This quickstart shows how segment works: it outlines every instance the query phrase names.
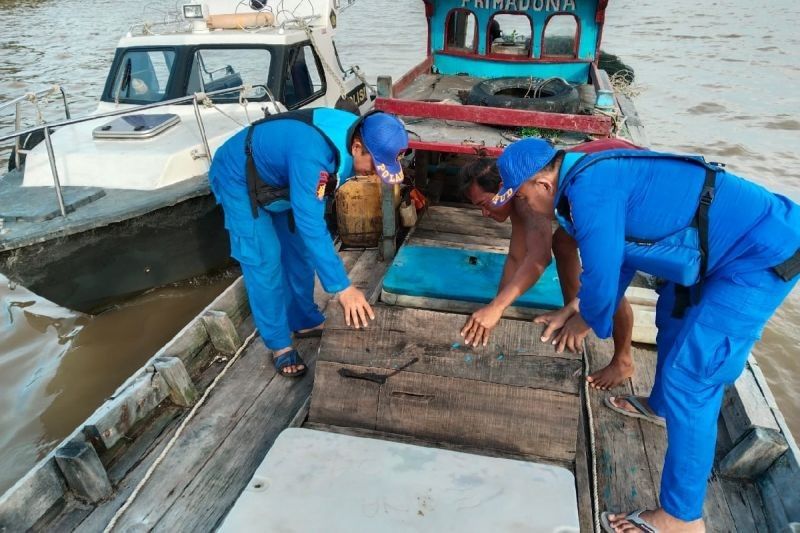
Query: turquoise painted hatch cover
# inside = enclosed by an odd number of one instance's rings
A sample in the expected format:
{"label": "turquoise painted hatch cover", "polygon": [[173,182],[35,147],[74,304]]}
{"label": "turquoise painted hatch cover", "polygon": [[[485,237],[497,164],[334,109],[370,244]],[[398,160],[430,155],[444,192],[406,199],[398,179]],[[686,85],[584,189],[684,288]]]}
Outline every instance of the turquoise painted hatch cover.
{"label": "turquoise painted hatch cover", "polygon": [[[383,290],[391,294],[482,303],[489,303],[496,295],[506,256],[505,254],[447,248],[408,245],[401,247],[384,280]],[[537,284],[515,302],[513,306],[549,309],[558,309],[564,304],[554,262],[550,263]]]}

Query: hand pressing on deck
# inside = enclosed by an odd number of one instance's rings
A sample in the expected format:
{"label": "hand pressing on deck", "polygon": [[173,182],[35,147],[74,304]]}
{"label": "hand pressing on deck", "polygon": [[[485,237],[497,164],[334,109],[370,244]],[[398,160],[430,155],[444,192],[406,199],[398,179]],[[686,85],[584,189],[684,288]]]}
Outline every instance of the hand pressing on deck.
{"label": "hand pressing on deck", "polygon": [[347,326],[351,326],[357,329],[368,326],[367,316],[371,320],[375,319],[374,313],[362,291],[352,285],[338,294],[339,302],[343,309]]}
{"label": "hand pressing on deck", "polygon": [[462,337],[465,337],[465,344],[477,346],[481,344],[486,347],[492,330],[497,326],[502,316],[503,308],[495,305],[490,304],[476,311],[469,317],[460,333]]}

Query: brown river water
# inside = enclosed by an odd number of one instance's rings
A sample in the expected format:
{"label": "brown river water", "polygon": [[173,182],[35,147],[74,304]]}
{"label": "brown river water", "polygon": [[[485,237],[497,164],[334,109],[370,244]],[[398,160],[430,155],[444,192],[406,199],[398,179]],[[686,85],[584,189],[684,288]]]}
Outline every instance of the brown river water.
{"label": "brown river water", "polygon": [[[639,93],[635,100],[653,148],[701,153],[772,189],[800,202],[800,90],[800,9],[795,0],[702,2],[694,0],[611,0],[604,35],[604,49],[619,55],[635,69]],[[57,307],[0,277],[0,494],[101,403],[110,393],[224,288],[226,281],[155,290],[91,318]],[[142,3],[105,0],[0,0],[0,103],[31,89],[58,82],[66,88],[74,115],[91,111],[102,88],[116,42],[132,22],[142,19]],[[380,74],[400,75],[424,57],[425,25],[421,0],[361,0],[341,16],[337,41],[344,65],[359,64],[370,77]],[[800,291],[796,290],[769,324],[755,353],[796,436],[800,433]],[[175,2],[160,0],[147,3],[151,10],[169,8]],[[11,116],[0,116],[0,131],[10,128]],[[56,118],[59,110],[54,104],[45,115]]]}

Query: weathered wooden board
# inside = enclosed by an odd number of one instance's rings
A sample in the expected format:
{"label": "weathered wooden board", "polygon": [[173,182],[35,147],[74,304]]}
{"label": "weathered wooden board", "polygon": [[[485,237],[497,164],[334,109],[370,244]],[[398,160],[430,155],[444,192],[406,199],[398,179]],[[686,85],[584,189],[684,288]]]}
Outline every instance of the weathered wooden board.
{"label": "weathered wooden board", "polygon": [[419,373],[484,381],[505,385],[545,389],[577,394],[580,381],[574,374],[582,368],[579,356],[570,352],[556,353],[552,345],[540,342],[543,326],[522,321],[502,320],[492,334],[488,347],[464,346],[460,331],[465,321],[465,316],[395,307],[375,306],[376,322],[366,329],[355,331],[338,322],[338,316],[331,317],[322,347],[322,361],[344,364],[391,369],[415,358],[419,359],[407,370]]}
{"label": "weathered wooden board", "polygon": [[310,421],[410,435],[429,440],[439,440],[565,461],[574,460],[577,431],[577,412],[579,405],[577,396],[548,390],[506,386],[474,380],[442,377],[405,371],[389,377],[384,385],[360,378],[343,377],[338,371],[347,370],[358,375],[387,376],[393,372],[389,369],[319,362],[316,374],[316,388],[309,416]]}
{"label": "weathered wooden board", "polygon": [[437,231],[428,229],[418,226],[414,233],[413,238],[419,238],[452,243],[458,245],[462,248],[468,248],[472,245],[480,245],[490,247],[505,247],[506,252],[508,248],[508,239],[491,236],[481,235],[476,235]]}
{"label": "weathered wooden board", "polygon": [[461,210],[454,208],[439,208],[441,213],[427,213],[418,224],[418,228],[443,233],[489,237],[508,240],[511,236],[511,224],[501,224],[491,220],[469,216],[462,216],[457,212]]}
{"label": "weathered wooden board", "polygon": [[437,205],[429,207],[420,222],[427,222],[431,224],[436,224],[448,227],[459,227],[468,230],[478,231],[485,230],[496,233],[503,238],[510,238],[512,226],[509,219],[502,223],[483,216],[481,210],[459,207],[450,207]]}
{"label": "weathered wooden board", "polygon": [[727,389],[723,402],[722,410],[723,418],[728,429],[729,434],[734,444],[738,443],[742,439],[755,427],[760,427],[780,431],[778,424],[769,406],[765,400],[762,392],[749,368],[745,368],[745,370],[732,386]]}
{"label": "weathered wooden board", "polygon": [[[447,248],[464,249],[465,245],[462,243],[457,243],[444,240],[438,240],[420,237],[415,233],[410,236],[407,242],[409,244],[424,246],[437,246]],[[498,253],[508,253],[508,243],[506,242],[502,245],[470,244],[469,249]]]}
{"label": "weathered wooden board", "polygon": [[331,319],[320,349],[321,358],[317,368],[315,390],[309,416],[309,422],[356,427],[409,435],[430,440],[439,440],[561,460],[574,460],[579,405],[576,373],[582,365],[575,353],[555,354],[552,346],[540,343],[541,326],[525,322],[503,320],[494,332],[489,347],[462,347],[459,332],[465,317],[429,311],[375,306],[376,320],[364,331],[351,331]]}
{"label": "weathered wooden board", "polygon": [[17,531],[27,529],[27,526],[20,527],[21,524],[33,524],[52,506],[62,499],[65,491],[65,482],[52,456],[48,461],[39,468],[32,470],[5,493],[0,498],[0,531]]}
{"label": "weathered wooden board", "polygon": [[[658,501],[658,491],[650,470],[650,463],[644,441],[641,425],[650,423],[623,416],[607,408],[604,403],[605,398],[612,395],[633,394],[633,388],[629,381],[612,391],[590,391],[589,400],[593,414],[597,459],[598,489],[600,504],[600,511],[625,512],[643,508],[656,508]],[[590,371],[598,370],[609,363],[613,354],[613,344],[610,340],[602,341],[591,335],[586,340]]]}

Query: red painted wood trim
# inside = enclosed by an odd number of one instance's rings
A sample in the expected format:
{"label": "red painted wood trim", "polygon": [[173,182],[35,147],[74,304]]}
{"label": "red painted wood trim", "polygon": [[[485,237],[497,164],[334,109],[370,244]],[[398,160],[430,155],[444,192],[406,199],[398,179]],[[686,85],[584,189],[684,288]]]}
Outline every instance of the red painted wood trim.
{"label": "red painted wood trim", "polygon": [[443,143],[409,140],[409,148],[417,150],[450,153],[457,153],[475,155],[483,157],[499,157],[505,148],[499,147],[480,146],[465,144]]}
{"label": "red painted wood trim", "polygon": [[398,81],[393,84],[393,92],[397,95],[403,91],[417,78],[421,75],[430,73],[433,62],[433,56],[428,56],[423,61],[403,75]]}
{"label": "red painted wood trim", "polygon": [[508,126],[522,127],[526,126],[577,132],[597,135],[610,136],[612,128],[612,119],[606,116],[559,114],[534,111],[466,105],[458,105],[383,98],[378,97],[374,108],[398,115],[470,122]]}

